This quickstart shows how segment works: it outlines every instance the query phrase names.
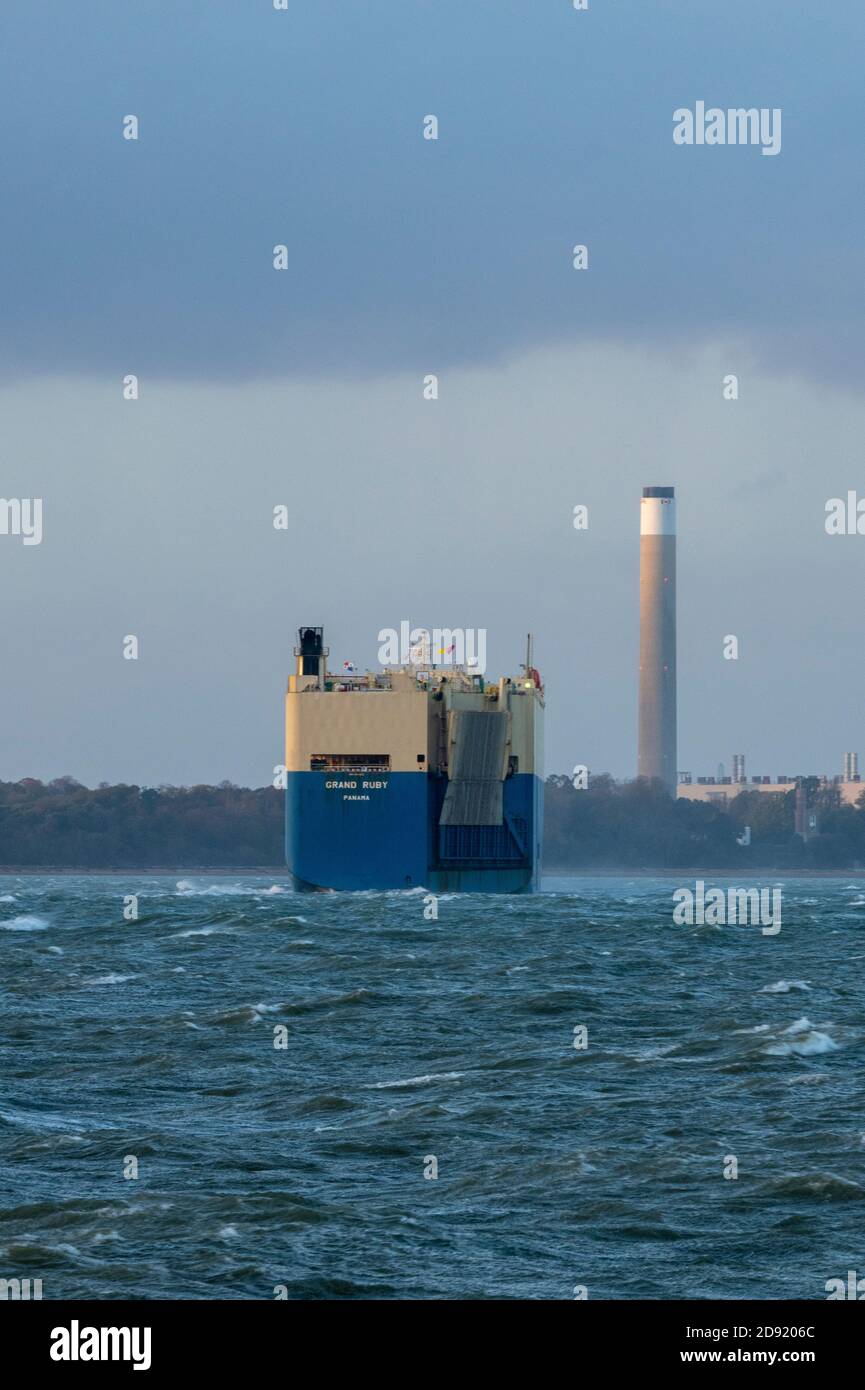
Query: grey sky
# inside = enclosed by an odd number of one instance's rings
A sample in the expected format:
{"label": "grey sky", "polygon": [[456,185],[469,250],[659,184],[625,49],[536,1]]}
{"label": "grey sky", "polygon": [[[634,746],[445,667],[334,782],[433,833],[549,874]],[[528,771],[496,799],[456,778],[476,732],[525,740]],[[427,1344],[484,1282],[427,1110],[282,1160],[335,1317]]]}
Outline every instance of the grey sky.
{"label": "grey sky", "polygon": [[[635,767],[637,523],[641,485],[674,482],[680,499],[680,766],[700,773],[742,748],[754,773],[837,767],[843,749],[858,748],[864,665],[858,608],[865,540],[824,535],[823,503],[863,479],[861,54],[865,12],[860,4],[809,5],[596,0],[581,14],[566,0],[382,0],[367,5],[238,3],[7,3],[1,20],[4,332],[0,336],[4,495],[44,497],[43,545],[0,536],[0,597],[4,642],[0,777],[72,773],[86,780],[265,782],[281,753],[281,696],[296,625],[324,621],[334,656],[373,664],[377,630],[400,622],[488,627],[490,668],[515,665],[530,625],[548,690],[548,770],[579,762],[629,775]],[[783,152],[772,160],[749,148],[676,148],[671,112],[696,102],[783,108]],[[577,535],[569,522],[575,502],[590,504],[590,531]],[[721,637],[740,635],[740,662],[721,661]],[[421,139],[421,118],[432,111],[441,121],[438,142]],[[590,271],[571,270],[573,243],[590,245]],[[124,373],[140,374],[141,400],[121,400]],[[422,401],[421,376],[440,374],[440,400]],[[724,373],[740,375],[740,400],[721,400]],[[271,508],[289,504],[291,531],[272,530]],[[121,638],[140,636],[141,660],[121,660]],[[126,113],[141,118],[139,142],[120,138]],[[289,246],[289,271],[271,269],[274,243]]]}
{"label": "grey sky", "polygon": [[[822,7],[753,0],[597,0],[582,14],[564,0],[376,0],[364,5],[322,0],[274,13],[270,0],[158,0],[25,3],[8,0],[3,9],[4,367],[66,371],[74,365],[112,376],[120,359],[171,379],[329,371],[365,372],[412,364],[470,362],[555,339],[692,337],[746,328],[772,359],[790,356],[814,372],[862,374],[860,253],[864,195],[858,174],[863,108],[859,55],[865,35],[865,9],[855,0]],[[681,149],[672,145],[672,110],[696,101],[783,109],[783,152],[773,161],[740,149]],[[576,240],[592,246],[592,274],[575,282],[567,251]],[[289,245],[291,271],[275,278],[268,253],[276,241]],[[141,118],[139,142],[120,139],[120,118],[130,112]],[[420,121],[430,111],[441,121],[439,142],[421,141]]]}

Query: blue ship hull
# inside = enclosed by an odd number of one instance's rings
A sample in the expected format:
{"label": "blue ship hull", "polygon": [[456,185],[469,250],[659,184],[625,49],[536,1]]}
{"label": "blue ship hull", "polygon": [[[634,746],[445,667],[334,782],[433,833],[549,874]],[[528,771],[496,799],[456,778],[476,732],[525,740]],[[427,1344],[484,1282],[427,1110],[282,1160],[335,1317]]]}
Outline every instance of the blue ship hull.
{"label": "blue ship hull", "polygon": [[543,807],[543,780],[531,774],[514,775],[503,784],[504,823],[500,826],[440,826],[439,820],[448,778],[419,772],[388,772],[382,777],[355,774],[342,779],[328,772],[292,772],[286,776],[286,861],[298,888],[346,891],[426,888],[432,892],[527,893],[538,889]]}

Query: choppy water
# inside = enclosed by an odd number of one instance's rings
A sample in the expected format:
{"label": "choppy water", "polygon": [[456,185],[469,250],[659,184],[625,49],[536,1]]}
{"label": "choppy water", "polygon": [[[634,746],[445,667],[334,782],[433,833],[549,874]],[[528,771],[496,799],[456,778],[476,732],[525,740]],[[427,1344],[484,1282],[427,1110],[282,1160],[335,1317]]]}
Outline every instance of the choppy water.
{"label": "choppy water", "polygon": [[[42,1277],[44,1297],[272,1298],[278,1284],[292,1297],[571,1297],[578,1283],[594,1298],[823,1298],[826,1279],[865,1272],[865,1098],[862,1087],[865,890],[854,880],[783,879],[783,926],[777,938],[750,927],[674,927],[670,892],[688,879],[549,879],[538,898],[441,897],[438,922],[424,920],[422,893],[294,896],[266,878],[57,877],[0,879],[0,1277]],[[140,894],[139,921],[123,922],[123,895]],[[723,1179],[725,1155],[738,1157],[739,1179]],[[138,1158],[138,1180],[123,1178],[125,1156]],[[588,1027],[588,1049],[574,1049],[574,1027]],[[287,1028],[285,1050],[273,1047],[277,1025]],[[438,1179],[423,1177],[430,1155],[437,1159]]]}

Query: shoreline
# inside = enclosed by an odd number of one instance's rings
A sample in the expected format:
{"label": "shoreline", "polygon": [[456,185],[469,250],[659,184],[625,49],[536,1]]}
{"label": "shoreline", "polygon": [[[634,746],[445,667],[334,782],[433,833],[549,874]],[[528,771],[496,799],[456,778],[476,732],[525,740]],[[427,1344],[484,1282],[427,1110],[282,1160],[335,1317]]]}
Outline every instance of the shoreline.
{"label": "shoreline", "polygon": [[[792,878],[865,878],[865,868],[809,869],[798,868],[780,869],[772,866],[750,868],[746,871],[732,869],[680,868],[550,868],[542,870],[542,878],[674,878],[678,880],[724,878],[743,880],[757,877]],[[285,865],[271,866],[210,867],[199,866],[127,867],[80,868],[67,866],[0,866],[0,878],[7,876],[184,876],[189,875],[212,876],[252,875],[291,878]]]}
{"label": "shoreline", "polygon": [[865,877],[865,868],[840,868],[826,869],[762,867],[757,866],[746,870],[727,868],[623,868],[619,869],[605,868],[600,869],[580,868],[551,868],[543,871],[544,875],[550,877],[631,877],[693,879],[727,878],[742,879],[759,877],[790,878],[820,878]]}
{"label": "shoreline", "polygon": [[264,876],[281,875],[287,878],[289,874],[285,865],[275,867],[263,866],[229,867],[180,867],[172,866],[148,868],[134,867],[109,867],[87,868],[48,866],[0,866],[0,876],[51,875],[100,876],[116,875],[159,876],[187,875],[191,874],[215,876],[245,874],[255,874]]}

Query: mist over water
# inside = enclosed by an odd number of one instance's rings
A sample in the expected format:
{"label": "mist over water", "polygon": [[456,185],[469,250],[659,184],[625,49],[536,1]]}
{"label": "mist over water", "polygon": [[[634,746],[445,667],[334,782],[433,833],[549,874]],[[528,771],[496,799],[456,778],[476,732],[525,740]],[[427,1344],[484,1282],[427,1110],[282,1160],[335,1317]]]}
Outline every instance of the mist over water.
{"label": "mist over water", "polygon": [[[0,889],[0,1277],[42,1278],[44,1298],[270,1298],[281,1284],[292,1298],[568,1298],[583,1284],[591,1298],[825,1298],[825,1281],[864,1267],[865,1102],[862,1081],[865,898],[860,881],[781,877],[784,925],[774,938],[753,927],[674,927],[672,892],[685,878],[548,878],[538,897],[441,896],[437,922],[423,919],[424,893],[295,895],[271,878],[117,876],[3,877]],[[127,894],[139,894],[139,920],[122,920]],[[138,1157],[139,1179],[123,1180],[124,1159]],[[727,1155],[738,1158],[738,1179],[722,1177]],[[288,1029],[285,1050],[273,1047],[276,1025]],[[580,1024],[588,1028],[588,1049],[572,1045]],[[434,1154],[439,1177],[423,1178]]]}

